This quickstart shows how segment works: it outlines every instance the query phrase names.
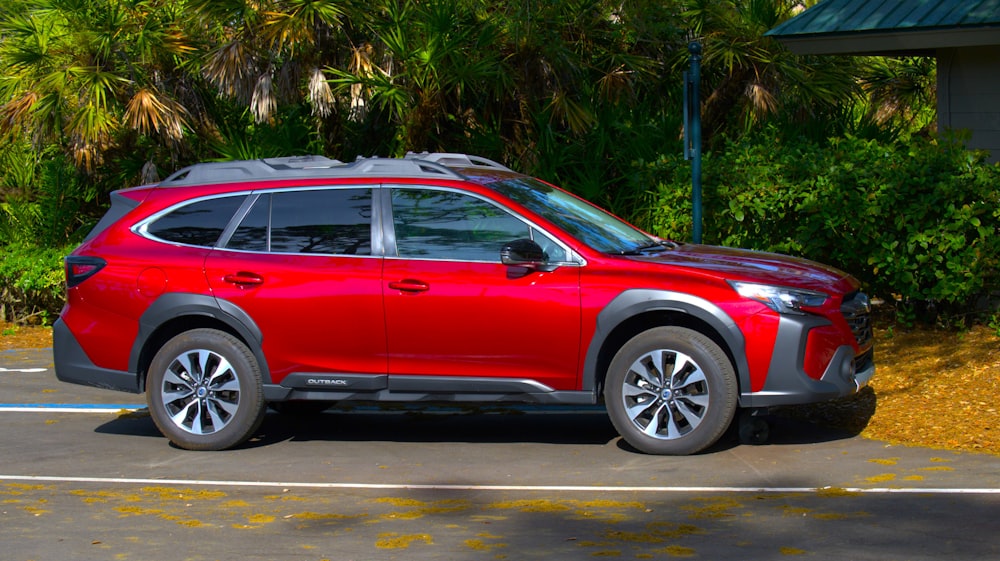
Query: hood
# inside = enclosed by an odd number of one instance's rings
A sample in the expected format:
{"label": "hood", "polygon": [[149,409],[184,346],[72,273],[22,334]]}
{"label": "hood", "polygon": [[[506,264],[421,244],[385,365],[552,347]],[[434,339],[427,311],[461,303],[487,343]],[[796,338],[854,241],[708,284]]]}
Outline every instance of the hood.
{"label": "hood", "polygon": [[779,254],[724,247],[693,244],[679,244],[672,249],[658,253],[632,258],[638,260],[713,272],[727,279],[809,289],[828,292],[832,290],[846,292],[856,289],[859,284],[851,276],[835,268],[805,259]]}

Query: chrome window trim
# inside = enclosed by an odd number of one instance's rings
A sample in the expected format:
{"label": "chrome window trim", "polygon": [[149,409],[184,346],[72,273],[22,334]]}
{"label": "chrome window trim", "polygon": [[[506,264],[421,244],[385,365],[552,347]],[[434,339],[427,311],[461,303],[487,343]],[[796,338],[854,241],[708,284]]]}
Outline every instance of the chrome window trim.
{"label": "chrome window trim", "polygon": [[[559,238],[509,207],[481,194],[464,189],[443,186],[420,184],[405,184],[385,183],[382,185],[385,193],[381,201],[384,206],[382,217],[385,259],[415,261],[448,262],[500,264],[499,259],[492,261],[422,257],[406,257],[389,254],[390,247],[394,253],[398,252],[395,242],[395,226],[393,222],[391,195],[393,189],[426,190],[450,192],[469,196],[483,201],[514,217],[529,227],[529,231],[535,230],[550,239],[563,250],[570,260],[566,261],[554,261],[549,263],[562,267],[582,267],[586,265],[586,260]],[[387,235],[391,230],[391,236]]]}
{"label": "chrome window trim", "polygon": [[[378,192],[381,187],[377,184],[347,184],[341,185],[299,186],[266,188],[213,194],[184,200],[155,213],[139,221],[130,228],[133,233],[154,242],[175,246],[256,255],[308,256],[323,257],[368,258],[383,258],[382,254],[376,253],[376,245],[381,246],[381,236],[377,241],[375,237],[376,232],[381,233],[381,228],[376,227],[380,213],[378,201]],[[371,255],[355,255],[335,253],[316,253],[274,252],[270,251],[270,240],[268,240],[268,251],[263,252],[259,251],[231,249],[224,246],[261,194],[267,194],[304,191],[341,190],[348,189],[363,189],[371,191],[372,210]],[[182,243],[163,239],[148,232],[149,225],[166,215],[188,205],[208,200],[219,199],[229,197],[245,197],[244,201],[231,217],[215,245],[207,246]]]}

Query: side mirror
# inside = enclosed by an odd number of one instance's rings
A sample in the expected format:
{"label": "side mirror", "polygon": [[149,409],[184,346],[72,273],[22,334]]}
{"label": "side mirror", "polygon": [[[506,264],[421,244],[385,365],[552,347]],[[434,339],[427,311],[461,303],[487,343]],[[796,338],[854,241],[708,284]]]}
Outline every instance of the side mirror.
{"label": "side mirror", "polygon": [[544,252],[539,244],[532,240],[528,239],[517,239],[505,245],[502,249],[500,254],[503,265],[522,267],[534,270],[541,270],[546,271],[554,269],[547,261]]}

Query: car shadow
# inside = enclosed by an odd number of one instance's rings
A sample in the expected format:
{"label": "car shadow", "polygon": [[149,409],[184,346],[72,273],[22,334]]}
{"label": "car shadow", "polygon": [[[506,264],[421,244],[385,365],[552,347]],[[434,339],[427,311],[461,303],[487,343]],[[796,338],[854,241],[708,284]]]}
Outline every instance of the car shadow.
{"label": "car shadow", "polygon": [[432,407],[380,408],[351,410],[330,409],[322,413],[298,415],[269,414],[254,440],[261,445],[284,441],[337,441],[435,443],[459,442],[494,443],[530,443],[584,445],[604,445],[618,435],[602,409],[585,410],[550,408],[472,408]]}
{"label": "car shadow", "polygon": [[[531,406],[526,407],[392,406],[380,406],[333,408],[327,410],[278,413],[269,409],[261,426],[251,439],[236,448],[245,449],[272,446],[285,442],[333,442],[482,443],[487,444],[526,443],[603,446],[612,443],[625,452],[640,453],[619,437],[603,408]],[[836,427],[799,413],[792,414],[782,409],[763,417],[769,425],[769,437],[760,446],[785,446],[822,443],[852,438],[860,432]],[[97,433],[163,438],[145,409],[118,416],[94,429]],[[700,454],[712,454],[749,444],[740,442],[738,417],[719,441]]]}

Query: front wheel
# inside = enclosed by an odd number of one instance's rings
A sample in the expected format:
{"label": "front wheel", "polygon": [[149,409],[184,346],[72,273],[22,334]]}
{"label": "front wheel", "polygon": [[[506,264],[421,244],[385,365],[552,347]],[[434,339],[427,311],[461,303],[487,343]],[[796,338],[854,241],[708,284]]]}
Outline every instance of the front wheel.
{"label": "front wheel", "polygon": [[731,424],[736,409],[738,393],[735,371],[724,351],[713,341],[699,332],[679,327],[672,326],[649,329],[629,340],[612,359],[606,379],[604,394],[610,419],[625,441],[642,452],[653,454],[686,455],[698,452],[715,443]]}
{"label": "front wheel", "polygon": [[195,329],[178,335],[168,341],[157,353],[151,362],[147,380],[147,401],[152,418],[161,432],[177,446],[190,450],[223,450],[237,445],[249,438],[262,422],[266,408],[263,400],[262,377],[258,363],[249,348],[233,335],[213,329]]}

